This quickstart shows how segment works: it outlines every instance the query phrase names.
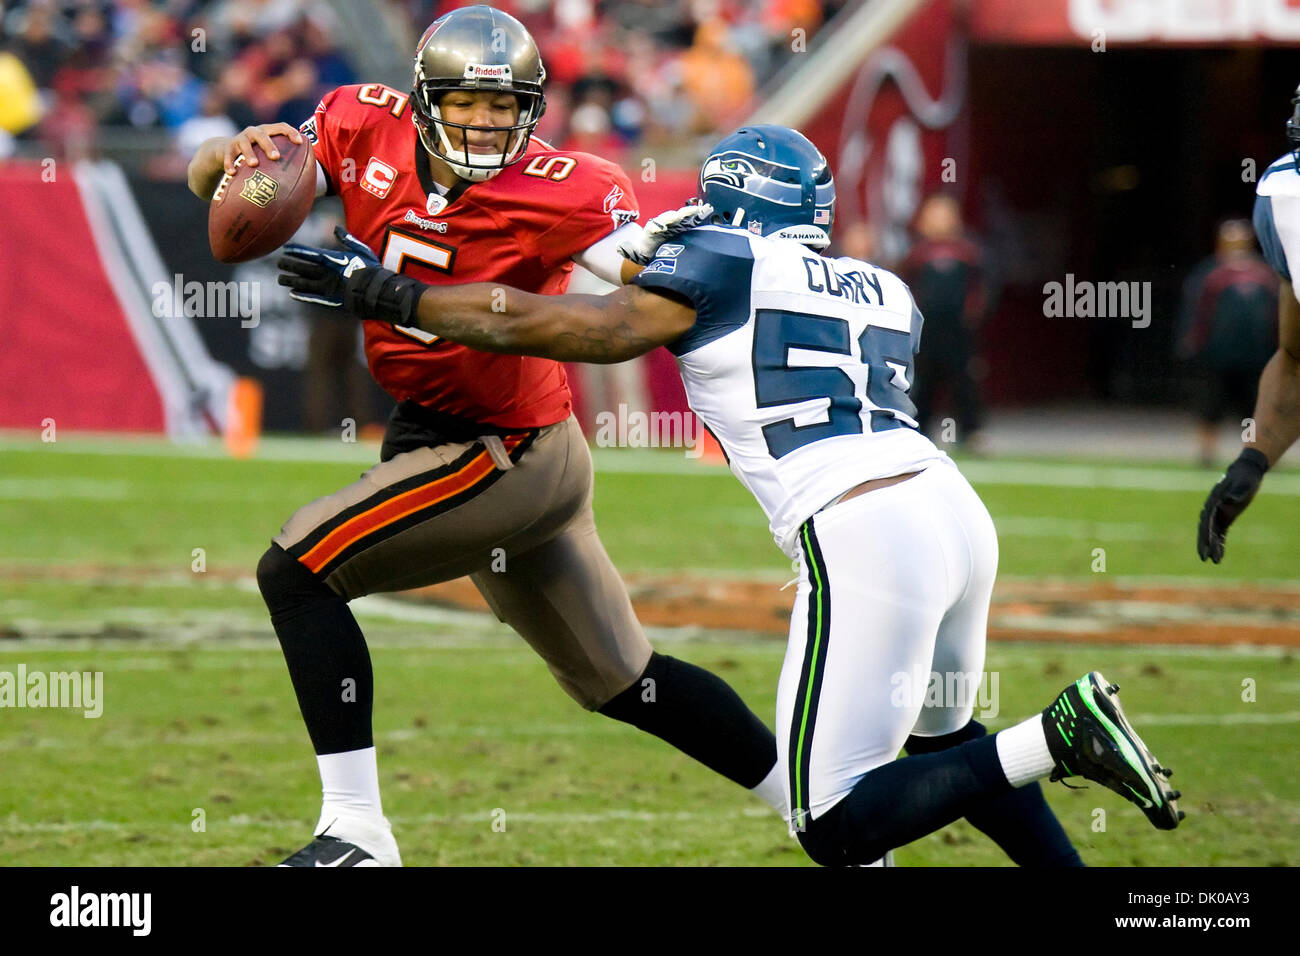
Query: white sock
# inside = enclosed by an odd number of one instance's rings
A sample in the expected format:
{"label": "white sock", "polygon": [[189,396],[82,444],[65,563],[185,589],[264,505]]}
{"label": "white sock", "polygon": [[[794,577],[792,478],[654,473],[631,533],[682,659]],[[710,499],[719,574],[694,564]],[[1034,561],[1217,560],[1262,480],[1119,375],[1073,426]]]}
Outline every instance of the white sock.
{"label": "white sock", "polygon": [[772,806],[783,819],[787,819],[789,815],[787,807],[786,790],[783,780],[778,770],[779,761],[764,779],[756,786],[749,791]]}
{"label": "white sock", "polygon": [[1041,713],[995,735],[997,750],[1002,769],[1012,787],[1019,787],[1040,779],[1050,776],[1056,765],[1049,751]]}
{"label": "white sock", "polygon": [[345,811],[350,814],[383,818],[377,770],[377,755],[374,747],[358,750],[317,756],[323,791],[323,812],[317,830],[331,822],[325,818],[331,812]]}

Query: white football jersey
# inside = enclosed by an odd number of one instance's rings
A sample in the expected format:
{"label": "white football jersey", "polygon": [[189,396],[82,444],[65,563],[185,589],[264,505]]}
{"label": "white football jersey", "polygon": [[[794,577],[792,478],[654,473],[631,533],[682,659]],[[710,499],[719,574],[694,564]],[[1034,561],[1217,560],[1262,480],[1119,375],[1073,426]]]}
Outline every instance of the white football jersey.
{"label": "white football jersey", "polygon": [[698,318],[690,330],[668,346],[677,358],[690,406],[718,440],[735,475],[756,497],[768,517],[775,540],[792,557],[798,552],[797,535],[809,517],[863,481],[922,469],[948,457],[918,430],[909,388],[923,321],[904,282],[892,273],[853,258],[825,258],[794,240],[765,238],[729,227],[705,226],[693,230],[660,247],[656,258],[633,280],[637,285],[674,292],[692,301]]}
{"label": "white football jersey", "polygon": [[1289,281],[1293,281],[1293,269],[1300,264],[1300,175],[1296,157],[1287,153],[1268,167],[1257,186],[1257,196],[1254,212],[1254,227],[1265,257],[1278,273]]}

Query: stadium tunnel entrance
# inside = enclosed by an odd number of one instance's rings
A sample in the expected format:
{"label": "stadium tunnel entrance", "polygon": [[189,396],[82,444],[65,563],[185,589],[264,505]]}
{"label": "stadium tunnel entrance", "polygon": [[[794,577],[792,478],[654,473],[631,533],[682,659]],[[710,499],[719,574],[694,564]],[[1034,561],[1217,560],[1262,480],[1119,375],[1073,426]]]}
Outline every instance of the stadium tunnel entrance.
{"label": "stadium tunnel entrance", "polygon": [[[956,196],[976,237],[990,253],[994,306],[978,337],[984,396],[996,406],[1099,400],[1147,404],[1183,404],[1187,375],[1173,349],[1183,279],[1212,248],[1215,225],[1227,216],[1250,216],[1258,174],[1286,149],[1283,124],[1299,78],[1291,52],[1300,38],[1300,10],[1284,0],[1232,0],[1200,5],[1082,0],[880,0],[845,10],[839,30],[779,78],[750,121],[797,126],[828,156],[837,180],[837,249],[896,269],[909,250],[915,216],[925,195],[942,191]],[[1138,295],[1116,316],[1048,315],[1045,285],[1057,282],[1068,302],[1071,282]],[[870,255],[841,243],[860,224]]]}
{"label": "stadium tunnel entrance", "polygon": [[[1226,217],[1251,217],[1256,177],[1286,149],[1283,125],[1298,81],[1293,53],[1258,47],[1208,49],[1127,47],[1096,54],[1089,47],[1045,48],[974,43],[969,52],[969,177],[962,197],[977,232],[990,248],[1001,288],[1001,302],[983,337],[990,400],[1018,404],[1075,397],[1152,404],[1179,402],[1185,391],[1185,371],[1173,356],[1183,280],[1195,264],[1212,251],[1215,228]],[[1149,319],[1045,317],[1045,283],[1065,283],[1071,274],[1075,281],[1150,283]]]}

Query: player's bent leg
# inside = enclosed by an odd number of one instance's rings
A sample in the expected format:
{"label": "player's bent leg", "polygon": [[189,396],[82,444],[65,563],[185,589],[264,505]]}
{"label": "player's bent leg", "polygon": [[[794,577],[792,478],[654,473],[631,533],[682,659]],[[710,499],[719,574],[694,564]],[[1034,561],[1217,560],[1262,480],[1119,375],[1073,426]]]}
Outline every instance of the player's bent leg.
{"label": "player's bent leg", "polygon": [[[304,507],[291,518],[259,566],[259,578],[317,756],[324,800],[315,842],[294,857],[294,865],[336,865],[352,865],[364,853],[386,863],[399,859],[382,814],[372,733],[373,679],[366,644],[345,602],[362,594],[410,587],[455,577],[488,563],[496,546],[526,546],[569,519],[577,504],[553,497],[569,455],[564,425],[497,437],[498,449],[479,441],[421,444],[435,439],[418,433],[418,427],[390,429],[385,460],[348,487]],[[343,852],[330,837],[358,847],[361,853]],[[409,439],[403,452],[392,439]]]}
{"label": "player's bent leg", "polygon": [[632,609],[626,590],[607,556],[588,517],[526,554],[508,557],[503,572],[481,571],[470,576],[499,618],[522,635],[545,662],[560,686],[579,704],[654,734],[722,775],[750,789],[782,812],[782,793],[774,783],[776,749],[773,734],[723,680],[693,665],[654,653]]}
{"label": "player's bent leg", "polygon": [[497,546],[540,538],[526,532],[558,508],[553,492],[565,465],[564,424],[500,437],[501,448],[509,460],[503,468],[493,450],[478,440],[420,447],[400,454],[369,469],[358,481],[297,511],[274,541],[347,600],[372,593],[407,589],[459,577],[489,563]]}
{"label": "player's bent leg", "polygon": [[583,491],[579,512],[559,534],[523,553],[508,552],[502,565],[477,571],[471,577],[500,620],[512,626],[541,656],[561,687],[579,704],[652,733],[781,809],[782,794],[775,782],[775,741],[771,732],[723,680],[694,665],[654,653],[634,613],[627,591],[598,537],[590,505],[590,457],[580,433],[574,430],[570,477]]}
{"label": "player's bent leg", "polygon": [[[1085,865],[1044,798],[1040,784],[1035,781],[990,798],[970,808],[965,815],[966,820],[994,841],[1017,865],[1041,867],[1076,867]],[[974,719],[961,729],[951,734],[926,737],[910,736],[905,746],[908,755],[936,753],[988,735],[986,728]]]}
{"label": "player's bent leg", "polygon": [[[1011,790],[994,738],[973,739],[938,753],[894,759],[921,716],[935,658],[946,667],[980,668],[983,647],[949,648],[950,661],[939,655],[936,643],[942,620],[969,593],[972,576],[972,528],[944,513],[941,500],[951,492],[948,466],[936,465],[914,478],[855,498],[814,516],[803,528],[803,567],[786,664],[778,694],[782,757],[789,771],[795,830],[812,858],[823,864],[856,865],[871,863],[896,848],[957,819],[985,799]],[[935,726],[970,720],[970,699],[928,717]]]}
{"label": "player's bent leg", "polygon": [[[370,722],[373,698],[373,672],[365,640],[345,600],[277,544],[272,544],[259,561],[256,577],[282,648],[303,716],[316,753],[335,753],[373,746]],[[356,693],[343,701],[339,689],[346,686]]]}
{"label": "player's bent leg", "polygon": [[[925,701],[938,621],[951,600],[946,560],[925,511],[912,504],[915,495],[900,492],[922,476],[842,502],[814,516],[800,531],[800,580],[791,621],[791,635],[777,691],[778,749],[791,807],[790,825],[803,842],[827,843],[820,836],[834,828],[822,822],[868,773],[895,760]],[[878,854],[851,862],[869,864],[893,847],[884,847]],[[825,857],[813,843],[808,843],[815,858]]]}
{"label": "player's bent leg", "polygon": [[[933,469],[929,476],[938,493],[936,506],[963,528],[968,552],[960,562],[960,572],[966,575],[966,589],[940,621],[931,670],[940,692],[928,698],[905,746],[909,755],[935,753],[987,735],[985,728],[971,716],[977,703],[983,715],[997,715],[999,684],[984,672],[988,614],[998,561],[996,531],[985,506],[963,476],[954,468]],[[965,819],[996,842],[1013,861],[1022,866],[1082,866],[1079,856],[1045,800],[1036,781],[985,801],[968,812]]]}
{"label": "player's bent leg", "polygon": [[974,738],[937,753],[909,756],[867,772],[844,798],[827,811],[814,815],[798,837],[811,858],[824,865],[856,865],[876,860],[890,849],[929,833],[1012,789],[1052,775],[1052,780],[1079,774],[1104,785],[1139,805],[1158,828],[1173,829],[1183,817],[1175,802],[1181,794],[1167,786],[1168,770],[1160,765],[1126,721],[1112,686],[1094,671],[1066,689],[1049,710],[996,735]]}
{"label": "player's bent leg", "polygon": [[891,850],[920,838],[964,816],[972,805],[1011,788],[1001,769],[993,737],[984,737],[937,754],[911,756],[882,765],[864,775],[851,791],[830,809],[811,819],[798,834],[802,846],[814,861],[826,866],[864,865],[879,859]]}
{"label": "player's bent leg", "polygon": [[665,741],[725,777],[753,791],[771,782],[759,795],[774,804],[783,803],[783,790],[774,774],[777,757],[775,737],[727,683],[710,671],[672,657],[655,653],[633,684],[599,708],[601,714],[630,724]]}
{"label": "player's bent leg", "polygon": [[401,866],[400,854],[382,810],[371,724],[373,681],[371,662],[363,636],[344,600],[276,543],[260,559],[256,576],[283,651],[295,691],[317,758],[322,780],[323,807],[313,841],[282,864],[289,866]]}

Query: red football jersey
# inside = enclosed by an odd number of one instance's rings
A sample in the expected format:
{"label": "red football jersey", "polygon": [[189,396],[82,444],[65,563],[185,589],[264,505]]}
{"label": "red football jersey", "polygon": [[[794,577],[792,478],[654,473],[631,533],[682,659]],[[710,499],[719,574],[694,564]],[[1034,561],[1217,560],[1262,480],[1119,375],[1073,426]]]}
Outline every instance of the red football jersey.
{"label": "red football jersey", "polygon": [[[328,179],[330,192],[341,196],[348,230],[371,247],[384,266],[433,285],[498,282],[538,294],[558,294],[566,290],[573,267],[571,258],[640,214],[630,182],[620,167],[591,154],[556,150],[534,138],[523,158],[487,181],[458,187],[443,198],[430,177],[427,154],[412,122],[408,95],[379,84],[343,86],[326,95],[303,128]],[[365,347],[371,373],[390,395],[475,421],[505,427],[539,427],[563,420],[570,414],[571,396],[562,366],[550,360],[479,352],[438,338],[420,330],[366,320]]]}

